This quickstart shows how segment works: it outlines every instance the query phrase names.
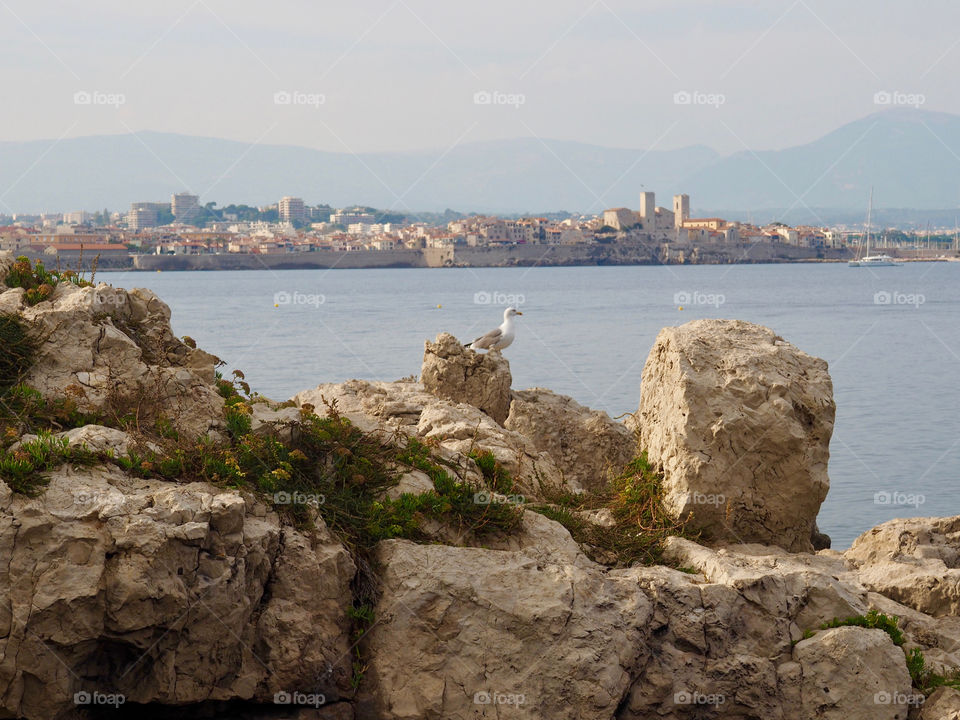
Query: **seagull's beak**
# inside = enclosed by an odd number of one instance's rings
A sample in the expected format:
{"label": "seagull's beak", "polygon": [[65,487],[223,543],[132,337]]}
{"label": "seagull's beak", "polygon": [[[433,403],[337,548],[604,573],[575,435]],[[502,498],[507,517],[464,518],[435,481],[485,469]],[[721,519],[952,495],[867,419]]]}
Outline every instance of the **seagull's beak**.
{"label": "seagull's beak", "polygon": [[523,315],[523,313],[519,311],[518,312],[517,310],[516,315]]}

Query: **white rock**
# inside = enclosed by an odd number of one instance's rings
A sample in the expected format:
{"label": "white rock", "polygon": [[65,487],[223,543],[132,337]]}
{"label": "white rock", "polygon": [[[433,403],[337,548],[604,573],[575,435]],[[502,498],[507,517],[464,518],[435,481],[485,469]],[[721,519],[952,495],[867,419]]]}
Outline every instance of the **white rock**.
{"label": "white rock", "polygon": [[762,326],[734,320],[698,320],[660,332],[643,370],[640,406],[636,420],[649,460],[665,472],[666,505],[680,518],[693,512],[693,525],[707,530],[716,539],[779,545],[792,551],[809,551],[816,515],[829,487],[827,464],[835,411],[831,381],[825,361],[807,355]]}

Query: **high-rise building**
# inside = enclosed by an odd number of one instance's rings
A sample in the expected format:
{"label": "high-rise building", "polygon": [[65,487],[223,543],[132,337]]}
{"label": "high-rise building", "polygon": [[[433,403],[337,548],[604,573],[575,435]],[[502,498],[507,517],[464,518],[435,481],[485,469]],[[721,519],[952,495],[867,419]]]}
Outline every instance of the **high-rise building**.
{"label": "high-rise building", "polygon": [[681,194],[673,196],[673,202],[674,222],[676,227],[682,227],[684,223],[690,217],[689,200],[689,195],[685,194]]}
{"label": "high-rise building", "polygon": [[196,217],[199,205],[199,196],[188,193],[173,194],[171,200],[171,211],[177,221],[182,222],[188,222]]}
{"label": "high-rise building", "polygon": [[159,214],[162,212],[170,212],[171,205],[167,203],[145,202],[140,202],[136,203],[131,203],[131,207],[126,216],[126,220],[130,229],[137,231],[146,227],[151,227],[159,224]]}
{"label": "high-rise building", "polygon": [[305,206],[304,201],[300,198],[290,197],[288,196],[281,199],[278,206],[279,217],[280,221],[285,222],[304,221],[306,217]]}

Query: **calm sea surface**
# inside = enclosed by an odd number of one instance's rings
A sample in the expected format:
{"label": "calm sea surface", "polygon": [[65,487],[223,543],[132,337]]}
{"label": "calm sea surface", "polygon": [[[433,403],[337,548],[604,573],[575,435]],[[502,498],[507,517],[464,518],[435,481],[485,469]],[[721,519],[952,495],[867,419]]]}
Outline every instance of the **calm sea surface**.
{"label": "calm sea surface", "polygon": [[[223,272],[109,273],[101,277],[116,286],[152,288],[172,307],[174,332],[194,337],[199,345],[243,371],[253,388],[278,401],[320,383],[356,378],[392,380],[419,372],[424,341],[445,330],[467,341],[500,324],[503,304],[514,301],[522,311],[516,341],[507,351],[516,388],[544,386],[617,416],[637,409],[642,367],[659,329],[702,317],[736,318],[766,325],[806,352],[829,360],[838,409],[830,462],[831,489],[819,517],[820,528],[832,536],[835,548],[845,548],[861,532],[889,518],[960,514],[960,263],[915,263],[899,268],[850,268],[840,264],[472,269],[320,270]],[[876,493],[903,493],[889,498],[914,504],[897,506]]]}

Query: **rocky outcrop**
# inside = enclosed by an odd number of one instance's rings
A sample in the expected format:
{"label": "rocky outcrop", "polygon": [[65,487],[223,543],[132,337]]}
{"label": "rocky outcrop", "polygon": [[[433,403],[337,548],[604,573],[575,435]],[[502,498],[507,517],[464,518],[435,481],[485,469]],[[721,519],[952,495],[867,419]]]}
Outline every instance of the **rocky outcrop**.
{"label": "rocky outcrop", "polygon": [[923,703],[919,720],[960,720],[960,691],[950,687],[939,687]]}
{"label": "rocky outcrop", "polygon": [[10,289],[0,294],[0,312],[19,314],[40,341],[37,360],[23,381],[50,399],[73,398],[81,411],[101,415],[112,421],[148,408],[154,417],[137,419],[150,426],[160,417],[188,437],[197,437],[222,426],[223,401],[214,387],[215,356],[188,346],[171,334],[169,307],[149,290],[137,289],[128,291],[103,285],[82,288],[65,281],[57,286],[51,298],[30,307],[25,302],[23,289]]}
{"label": "rocky outcrop", "polygon": [[348,608],[354,568],[346,549],[322,530],[309,537],[281,524],[276,515],[236,494],[199,483],[187,485],[129,479],[116,469],[64,467],[55,472],[43,497],[34,499],[13,495],[0,483],[0,656],[0,707],[22,718],[51,718],[74,714],[74,693],[124,694],[127,703],[185,704],[240,699],[272,703],[275,692],[322,692],[331,700],[350,695]]}
{"label": "rocky outcrop", "polygon": [[647,655],[642,639],[651,616],[651,606],[629,573],[605,575],[595,569],[562,563],[539,561],[520,552],[415,545],[401,540],[382,543],[377,559],[384,569],[383,592],[377,608],[378,623],[367,636],[367,647],[372,658],[370,716],[388,720],[464,720],[479,717],[556,718],[611,718],[630,682],[631,674]]}
{"label": "rocky outcrop", "polygon": [[788,681],[800,678],[798,698],[802,717],[829,720],[905,720],[914,695],[903,652],[894,645],[887,633],[881,630],[855,627],[838,627],[818,634],[797,644],[794,650],[795,667],[783,676]]}
{"label": "rocky outcrop", "polygon": [[512,378],[508,361],[499,353],[479,353],[465,347],[454,337],[447,333],[440,333],[434,343],[426,342],[421,373],[421,380],[426,391],[440,398],[470,405],[479,409],[502,425],[510,412]]}
{"label": "rocky outcrop", "polygon": [[[850,550],[810,552],[815,514],[827,486],[825,468],[833,405],[825,363],[805,355],[763,328],[731,321],[700,322],[662,332],[646,368],[638,427],[652,460],[664,467],[666,488],[676,513],[691,509],[726,546],[670,537],[663,546],[663,565],[612,569],[590,560],[564,526],[527,507],[514,529],[478,537],[456,527],[423,527],[428,543],[388,540],[354,555],[327,528],[316,509],[303,527],[284,522],[266,502],[228,487],[137,479],[110,465],[52,468],[43,495],[17,496],[0,481],[0,717],[63,720],[81,717],[73,698],[79,693],[123,694],[128,714],[150,715],[157,705],[186,717],[325,719],[518,718],[801,720],[920,717],[901,649],[883,631],[850,626],[821,630],[823,623],[876,610],[898,618],[907,648],[922,648],[929,668],[945,675],[960,665],[960,518],[893,520],[859,537]],[[600,489],[610,470],[632,459],[635,439],[620,423],[544,389],[511,392],[500,370],[441,337],[429,347],[423,382],[326,384],[296,395],[294,408],[261,400],[249,403],[252,433],[292,439],[303,409],[340,414],[387,442],[416,437],[460,476],[481,485],[485,481],[469,453],[488,449],[515,477],[532,501],[546,484],[569,490]],[[30,320],[45,344],[28,380],[49,396],[74,396],[86,411],[107,414],[140,397],[187,437],[207,434],[216,441],[224,410],[214,382],[212,357],[171,337],[167,307],[148,292],[66,286],[30,309],[18,289],[0,293],[0,304]],[[72,444],[121,455],[167,442],[95,423],[57,433]],[[430,474],[410,469],[377,497],[381,503],[432,490]],[[921,718],[954,717],[959,693],[943,688],[929,698]],[[575,512],[574,517],[616,533],[618,519],[609,507]],[[460,372],[461,400],[437,395]],[[287,705],[291,695],[324,699],[321,707]],[[715,506],[689,502],[694,493],[726,497]],[[375,600],[369,591],[368,565],[380,582]],[[539,510],[563,518],[556,506]]]}
{"label": "rocky outcrop", "polygon": [[299,406],[311,405],[320,416],[331,412],[333,407],[360,427],[387,437],[397,432],[416,437],[450,453],[453,460],[467,477],[479,478],[479,472],[468,456],[472,451],[489,451],[505,467],[518,482],[518,492],[531,499],[539,496],[541,483],[548,486],[577,490],[581,489],[576,483],[568,481],[551,456],[536,449],[531,441],[518,433],[504,428],[486,413],[470,405],[440,399],[425,390],[420,382],[372,382],[353,380],[342,383],[321,385],[316,388],[298,393],[292,400]]}
{"label": "rocky outcrop", "polygon": [[604,412],[586,408],[567,396],[559,395],[542,387],[515,392],[504,427],[525,437],[536,451],[545,453],[552,458],[568,480],[585,489],[594,490],[603,488],[611,475],[619,474],[638,453],[636,436],[624,424],[614,421]]}
{"label": "rocky outcrop", "polygon": [[694,526],[705,529],[715,539],[773,544],[795,551],[811,550],[815,518],[828,490],[827,462],[835,412],[831,381],[826,362],[802,352],[767,328],[736,320],[699,320],[661,331],[643,370],[640,405],[636,420],[648,458],[665,472],[666,504],[681,518],[691,514]]}
{"label": "rocky outcrop", "polygon": [[860,581],[872,590],[928,615],[954,617],[960,615],[960,517],[948,518],[895,519],[882,524],[858,537],[844,556],[857,568]]}

